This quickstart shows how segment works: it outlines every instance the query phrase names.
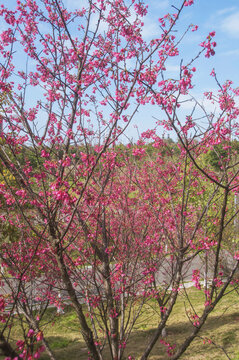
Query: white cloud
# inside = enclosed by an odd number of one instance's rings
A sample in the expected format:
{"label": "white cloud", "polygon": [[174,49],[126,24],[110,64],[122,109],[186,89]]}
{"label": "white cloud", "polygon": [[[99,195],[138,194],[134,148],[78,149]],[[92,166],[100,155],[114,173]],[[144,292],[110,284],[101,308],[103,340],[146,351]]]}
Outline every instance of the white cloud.
{"label": "white cloud", "polygon": [[167,65],[166,63],[166,67],[167,71],[172,72],[174,72],[179,73],[180,69],[180,66],[178,65]]}
{"label": "white cloud", "polygon": [[221,25],[221,29],[227,33],[229,35],[233,37],[239,37],[239,20],[238,22],[239,16],[239,11],[235,13],[226,17],[222,22]]}
{"label": "white cloud", "polygon": [[66,8],[69,9],[73,10],[77,9],[88,8],[89,6],[89,1],[85,0],[80,0],[82,1],[76,0],[67,0],[66,3]]}
{"label": "white cloud", "polygon": [[234,7],[229,7],[231,8],[225,8],[217,11],[216,14],[217,15],[219,16],[227,14],[232,12],[236,10],[238,8]]}
{"label": "white cloud", "polygon": [[227,56],[239,56],[239,49],[236,49],[227,51],[221,53],[220,55]]}
{"label": "white cloud", "polygon": [[159,37],[161,33],[161,31],[158,24],[149,20],[150,19],[145,19],[144,24],[144,26],[142,30],[142,35],[144,40],[153,39],[151,38]]}
{"label": "white cloud", "polygon": [[[181,104],[180,109],[181,111],[185,111],[187,113],[190,111],[192,111],[195,105],[195,103],[199,104],[197,105],[196,116],[200,114],[203,115],[205,110],[207,114],[212,113],[218,114],[218,109],[219,111],[218,105],[215,101],[214,105],[213,102],[207,99],[200,93],[192,93],[189,95],[181,97],[181,101],[183,101]],[[211,91],[216,94],[218,90],[213,91],[212,89]]]}
{"label": "white cloud", "polygon": [[169,1],[167,0],[158,0],[154,1],[151,1],[150,3],[150,7],[152,7],[156,9],[165,9],[169,7]]}

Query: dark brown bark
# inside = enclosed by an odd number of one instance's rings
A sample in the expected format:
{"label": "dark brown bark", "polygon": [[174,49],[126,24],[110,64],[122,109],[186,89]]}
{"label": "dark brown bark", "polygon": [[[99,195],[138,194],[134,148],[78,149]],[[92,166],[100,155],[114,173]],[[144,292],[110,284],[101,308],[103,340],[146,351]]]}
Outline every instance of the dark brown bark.
{"label": "dark brown bark", "polygon": [[18,354],[16,352],[5,338],[3,334],[1,332],[0,335],[0,349],[3,355],[7,356],[5,357],[16,358],[14,357],[18,358]]}
{"label": "dark brown bark", "polygon": [[103,274],[105,279],[104,284],[108,305],[108,314],[110,325],[110,332],[111,346],[112,356],[114,360],[118,360],[118,343],[119,333],[118,316],[113,315],[115,310],[116,310],[114,306],[114,301],[113,296],[110,279],[110,269],[108,261],[106,261],[103,266],[104,266]]}
{"label": "dark brown bark", "polygon": [[77,298],[75,290],[71,282],[63,257],[61,248],[59,244],[55,240],[56,256],[57,263],[61,273],[61,277],[65,286],[65,288],[71,300],[73,306],[77,314],[79,320],[81,333],[88,349],[90,354],[90,357],[94,360],[101,360],[94,342],[93,334],[86,321],[83,311],[82,306]]}

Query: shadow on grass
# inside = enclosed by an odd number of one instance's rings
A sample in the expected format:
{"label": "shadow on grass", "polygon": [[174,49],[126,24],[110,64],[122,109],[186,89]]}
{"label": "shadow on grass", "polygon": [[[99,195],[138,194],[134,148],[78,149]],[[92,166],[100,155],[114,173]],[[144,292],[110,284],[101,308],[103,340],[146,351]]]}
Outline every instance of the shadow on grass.
{"label": "shadow on grass", "polygon": [[[232,345],[239,343],[239,330],[237,325],[239,318],[239,311],[228,314],[224,314],[221,316],[213,315],[209,318],[200,335],[208,338],[212,337],[217,344],[223,347],[230,352]],[[77,360],[75,359],[85,360],[88,358],[87,353],[87,349],[83,341],[68,339],[66,330],[66,337],[62,336],[49,336],[47,339],[58,360]],[[225,354],[218,348],[208,343],[204,345],[202,339],[197,339],[182,357],[182,359],[213,359],[221,360],[226,359]],[[131,335],[130,340],[127,346],[124,359],[128,359],[129,354],[139,360],[151,336],[155,330],[154,328],[146,329],[144,324],[142,324],[142,329],[135,330]],[[167,336],[165,339],[166,343],[180,345],[191,332],[194,326],[189,321],[181,321],[167,326]],[[149,358],[151,360],[163,360],[170,359],[167,354],[165,345],[162,345],[158,340]],[[107,360],[111,360],[107,348],[102,359]],[[44,353],[40,359],[47,360],[50,358]],[[234,358],[231,352],[233,360],[239,359],[235,356],[236,348],[234,351]],[[146,326],[150,327],[150,320]]]}
{"label": "shadow on grass", "polygon": [[[239,360],[239,357],[235,357],[235,351],[239,355],[238,351],[239,335],[238,320],[239,322],[239,312],[237,311],[230,314],[224,314],[220,316],[214,315],[210,316],[199,334],[202,338],[198,338],[195,339],[187,351],[182,357],[182,359],[215,359],[219,360],[226,359],[226,356],[220,348],[213,345],[209,342],[203,343],[203,338],[208,339],[212,339],[216,345],[222,346],[225,350],[229,352],[232,360]],[[192,331],[194,327],[189,321],[181,321],[177,323],[170,324],[167,328],[167,336],[164,340],[172,345],[176,344],[176,347],[180,345]],[[131,337],[128,348],[128,355],[134,355],[138,359],[142,353],[146,346],[155,329],[149,329],[147,330],[138,330],[134,332]],[[149,357],[149,359],[156,360],[163,360],[170,359],[167,354],[166,350],[167,350],[166,346],[161,344],[159,339]]]}
{"label": "shadow on grass", "polygon": [[[88,357],[88,352],[86,347],[84,343],[80,341],[76,340],[72,340],[62,336],[51,336],[46,338],[53,352],[57,359],[61,360],[78,359],[86,360]],[[43,353],[40,359],[43,360],[49,360],[49,356],[45,353]]]}

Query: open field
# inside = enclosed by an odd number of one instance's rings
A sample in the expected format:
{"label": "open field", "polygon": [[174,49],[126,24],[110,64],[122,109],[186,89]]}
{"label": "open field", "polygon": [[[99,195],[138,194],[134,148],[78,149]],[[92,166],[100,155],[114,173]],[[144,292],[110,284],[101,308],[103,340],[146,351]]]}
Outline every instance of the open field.
{"label": "open field", "polygon": [[[237,293],[229,293],[226,298],[223,298],[216,309],[211,315],[208,321],[200,335],[191,345],[187,351],[181,358],[186,360],[201,360],[212,359],[217,360],[226,359],[239,360],[239,310],[238,297]],[[79,333],[79,328],[76,316],[72,309],[67,307],[64,314],[56,315],[56,309],[48,309],[47,316],[48,323],[45,328],[45,333],[49,344],[59,360],[78,359],[87,360],[87,350]],[[152,301],[145,306],[144,311],[137,324],[130,339],[125,355],[125,360],[130,355],[138,359],[144,348],[150,335],[157,324],[159,316],[155,302]],[[190,331],[192,327],[185,312],[190,310],[185,294],[181,293],[174,309],[173,314],[167,328],[167,337],[163,339],[167,343],[178,345]],[[158,341],[149,359],[152,360],[164,360],[168,358],[166,351],[166,346],[162,344]],[[189,290],[193,305],[197,311],[200,311],[199,303],[203,304],[201,291],[191,288]],[[19,324],[15,323],[12,334],[15,339],[19,338]],[[48,356],[44,353],[41,357],[42,360],[47,360]],[[106,351],[104,359],[107,360],[109,357]],[[227,356],[223,350],[227,351]]]}

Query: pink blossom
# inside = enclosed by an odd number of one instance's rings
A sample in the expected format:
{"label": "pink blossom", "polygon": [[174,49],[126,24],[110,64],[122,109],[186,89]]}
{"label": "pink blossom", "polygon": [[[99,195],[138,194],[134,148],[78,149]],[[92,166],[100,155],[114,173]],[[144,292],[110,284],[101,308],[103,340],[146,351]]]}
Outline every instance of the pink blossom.
{"label": "pink blossom", "polygon": [[192,30],[193,32],[198,30],[198,25],[196,25],[192,27]]}
{"label": "pink blossom", "polygon": [[185,1],[184,6],[191,6],[194,2],[194,0],[187,0],[189,1]]}
{"label": "pink blossom", "polygon": [[33,337],[35,333],[33,329],[29,329],[27,336],[29,337]]}
{"label": "pink blossom", "polygon": [[39,331],[37,334],[36,339],[37,341],[41,341],[43,339],[43,335],[42,331]]}

